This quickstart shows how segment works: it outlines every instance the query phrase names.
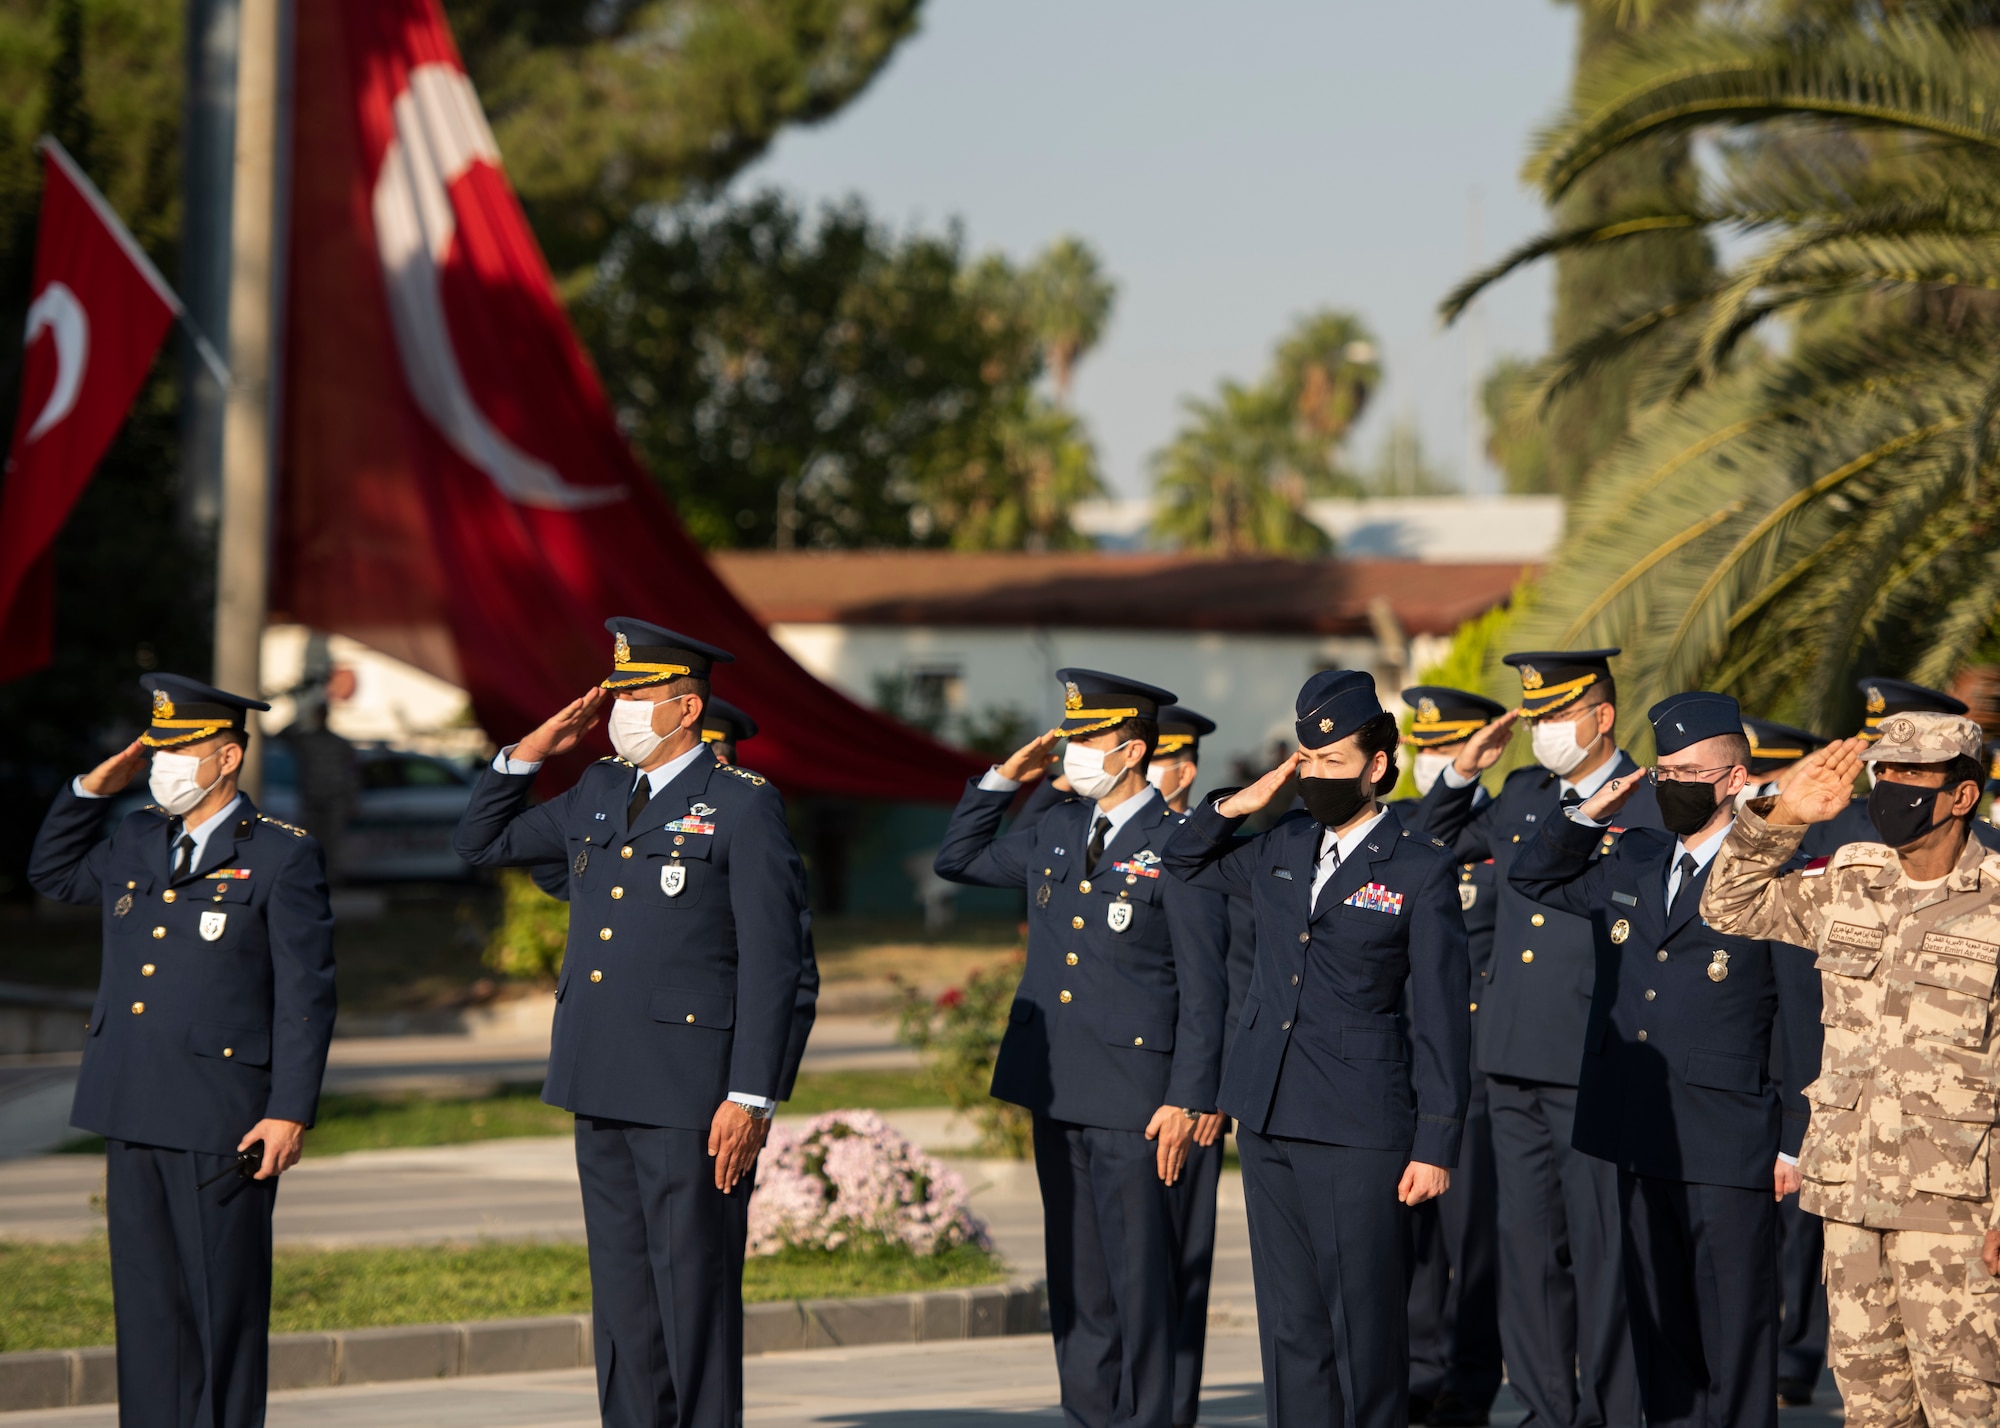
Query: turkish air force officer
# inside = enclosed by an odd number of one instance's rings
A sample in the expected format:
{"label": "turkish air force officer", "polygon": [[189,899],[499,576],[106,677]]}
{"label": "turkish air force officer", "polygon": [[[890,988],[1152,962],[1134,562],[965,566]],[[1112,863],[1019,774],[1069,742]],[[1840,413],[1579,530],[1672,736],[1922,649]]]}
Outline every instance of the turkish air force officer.
{"label": "turkish air force officer", "polygon": [[[37,837],[29,867],[31,885],[50,899],[103,909],[102,977],[88,1027],[71,1122],[106,1139],[106,1201],[115,1313],[120,1422],[130,1428],[237,1428],[264,1423],[276,1177],[300,1159],[303,1131],[313,1123],[336,1010],[332,925],[321,848],[306,832],[261,814],[236,785],[249,735],[247,713],[269,705],[164,673],[141,681],[152,692],[152,722],[138,740],[60,793]],[[152,803],[100,837],[106,802],[144,769],[150,748]],[[262,1144],[253,1179],[234,1173],[239,1151]]]}
{"label": "turkish air force officer", "polygon": [[[1199,886],[1253,899],[1257,918],[1257,963],[1224,1074],[1220,1105],[1236,1118],[1252,1249],[1268,1418],[1272,1424],[1398,1428],[1407,1422],[1407,1209],[1445,1191],[1458,1156],[1468,1093],[1467,964],[1455,866],[1441,843],[1409,832],[1376,795],[1396,782],[1397,721],[1381,710],[1370,675],[1329,670],[1309,679],[1296,700],[1298,751],[1247,789],[1204,802],[1168,843],[1167,866]],[[1303,806],[1262,834],[1239,842],[1234,835],[1244,818],[1268,805],[1296,772]]]}
{"label": "turkish air force officer", "polygon": [[[1510,868],[1510,881],[1538,901],[1593,920],[1599,932],[1599,963],[1577,1097],[1573,1144],[1578,1151],[1616,1167],[1620,1192],[1627,1293],[1644,1409],[1649,1428],[1775,1425],[1777,1418],[1777,1203],[1800,1187],[1797,1159],[1809,1115],[1801,1090],[1818,1073],[1820,997],[1813,952],[1789,944],[1720,934],[1698,915],[1708,868],[1734,818],[1735,796],[1747,784],[1749,751],[1737,702],[1724,694],[1693,692],[1671,696],[1648,710],[1659,758],[1651,773],[1616,777],[1566,817],[1552,818]],[[1631,829],[1605,849],[1605,826],[1650,776],[1666,830]],[[1782,1025],[1786,1064],[1778,1082],[1769,1073],[1774,1031]]]}
{"label": "turkish air force officer", "polygon": [[[1902,680],[1871,675],[1856,681],[1864,700],[1864,726],[1857,736],[1869,744],[1879,739],[1881,722],[1896,715],[1922,712],[1966,716],[1970,712],[1966,704],[1948,693]],[[1799,851],[1809,859],[1829,856],[1848,843],[1883,841],[1868,811],[1868,797],[1862,795],[1851,799],[1846,809],[1827,822],[1813,825],[1800,845]],[[2000,829],[1976,817],[1969,821],[1972,834],[1990,850],[2000,851]]]}
{"label": "turkish air force officer", "polygon": [[[1497,1233],[1491,1125],[1484,1079],[1474,1076],[1460,1155],[1449,1191],[1413,1210],[1413,1253],[1409,1316],[1412,1419],[1440,1428],[1475,1428],[1486,1423],[1502,1380],[1496,1271]],[[1417,797],[1392,804],[1410,827],[1421,833],[1420,803],[1474,732],[1506,713],[1502,705],[1475,693],[1443,686],[1414,686],[1401,695],[1414,714],[1404,739],[1412,747]],[[1463,863],[1457,870],[1457,890],[1466,926],[1469,970],[1468,1009],[1475,1024],[1490,970],[1494,927],[1494,863],[1488,859]]]}
{"label": "turkish air force officer", "polygon": [[[1426,831],[1444,839],[1460,862],[1492,858],[1498,878],[1492,966],[1474,1023],[1474,1066],[1486,1076],[1495,1160],[1501,1335],[1509,1384],[1528,1407],[1529,1428],[1627,1428],[1640,1420],[1639,1398],[1625,1309],[1616,1171],[1610,1164],[1572,1151],[1572,1124],[1597,958],[1590,921],[1531,898],[1506,879],[1512,864],[1553,817],[1639,766],[1615,745],[1615,688],[1608,662],[1617,650],[1509,653],[1523,685],[1521,708],[1476,731],[1427,796],[1422,810]],[[1529,720],[1537,766],[1515,770],[1490,804],[1476,804],[1476,776],[1497,761],[1518,719]],[[1641,787],[1620,812],[1617,827],[1660,827],[1651,787]]]}
{"label": "turkish air force officer", "polygon": [[[1063,722],[969,785],[948,826],[934,866],[942,878],[984,886],[1021,888],[1028,896],[1028,958],[995,1064],[992,1095],[1029,1110],[1044,1219],[1051,1319],[1065,1419],[1078,1428],[1171,1428],[1178,1320],[1176,1200],[1196,1120],[1215,1109],[1225,1003],[1226,914],[1221,897],[1196,892],[1163,870],[1164,843],[1180,821],[1144,777],[1168,691],[1092,670],[1063,669]],[[997,832],[1023,773],[1041,765],[1058,737],[1068,738],[1063,767],[1073,793],[1028,826]]]}
{"label": "turkish air force officer", "polygon": [[[712,667],[732,657],[710,645],[638,620],[607,621],[615,640],[610,678],[499,756],[481,778],[458,830],[458,853],[478,867],[565,861],[570,869],[571,930],[559,980],[545,1101],[576,1113],[575,1138],[591,1266],[596,1362],[603,1422],[623,1428],[732,1428],[741,1419],[741,1278],[753,1168],[784,1071],[802,964],[804,878],[777,789],[761,776],[716,760],[699,737]],[[607,707],[615,757],[593,763],[567,792],[531,808],[528,795],[541,762],[572,749]]]}

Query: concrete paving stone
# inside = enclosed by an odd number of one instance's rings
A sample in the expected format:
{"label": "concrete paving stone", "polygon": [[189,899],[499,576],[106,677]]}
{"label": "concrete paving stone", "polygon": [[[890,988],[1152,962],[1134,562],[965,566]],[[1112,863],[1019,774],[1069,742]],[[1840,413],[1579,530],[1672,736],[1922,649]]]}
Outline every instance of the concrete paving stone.
{"label": "concrete paving stone", "polygon": [[807,1346],[807,1319],[796,1300],[744,1305],[744,1353],[748,1356],[799,1350]]}
{"label": "concrete paving stone", "polygon": [[11,1355],[0,1367],[0,1412],[64,1406],[70,1403],[77,1356],[72,1352],[57,1350]]}
{"label": "concrete paving stone", "polygon": [[337,1383],[348,1385],[456,1376],[461,1372],[463,1335],[458,1325],[429,1326],[428,1332],[412,1332],[408,1326],[340,1331],[336,1336],[339,1341]]}
{"label": "concrete paving stone", "polygon": [[337,1343],[334,1334],[309,1332],[272,1335],[269,1365],[269,1385],[274,1390],[329,1386],[333,1384],[337,1365]]}
{"label": "concrete paving stone", "polygon": [[569,1368],[590,1363],[591,1321],[588,1315],[562,1317],[471,1322],[464,1324],[463,1374],[479,1375]]}
{"label": "concrete paving stone", "polygon": [[807,1327],[806,1348],[838,1347],[850,1345],[908,1343],[916,1341],[922,1314],[917,1295],[901,1295],[857,1300],[823,1299],[805,1301],[803,1305]]}
{"label": "concrete paving stone", "polygon": [[94,1404],[115,1402],[117,1395],[117,1372],[115,1347],[102,1346],[78,1350],[77,1372],[72,1381],[75,1404]]}

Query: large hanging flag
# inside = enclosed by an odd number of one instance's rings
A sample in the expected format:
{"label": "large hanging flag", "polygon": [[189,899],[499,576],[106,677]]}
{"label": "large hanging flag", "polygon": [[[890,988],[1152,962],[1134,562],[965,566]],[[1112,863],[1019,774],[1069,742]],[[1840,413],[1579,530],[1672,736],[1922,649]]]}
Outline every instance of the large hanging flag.
{"label": "large hanging flag", "polygon": [[52,658],[54,542],[64,522],[116,434],[181,304],[93,185],[54,139],[41,140],[45,176],[16,422],[0,487],[0,682],[44,667]]}
{"label": "large hanging flag", "polygon": [[594,372],[569,326],[436,0],[356,0],[298,7],[289,304],[274,609],[314,627],[343,632],[465,686],[481,725],[499,739],[519,737],[603,676],[611,642],[601,622],[615,613],[643,618],[733,650],[739,662],[718,671],[717,689],[760,723],[753,764],[792,791],[880,798],[954,800],[974,761],[882,718],[821,683],[785,654],[715,574],[629,451]]}

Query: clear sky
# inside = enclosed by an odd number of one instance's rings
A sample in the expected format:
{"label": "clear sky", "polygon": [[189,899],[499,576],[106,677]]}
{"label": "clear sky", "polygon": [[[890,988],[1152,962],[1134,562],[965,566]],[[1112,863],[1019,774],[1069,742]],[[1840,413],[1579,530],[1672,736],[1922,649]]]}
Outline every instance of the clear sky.
{"label": "clear sky", "polygon": [[[1545,266],[1512,279],[1483,303],[1480,320],[1440,333],[1435,303],[1472,266],[1475,202],[1485,258],[1541,229],[1544,213],[1516,176],[1532,130],[1553,114],[1568,81],[1575,11],[1546,0],[928,0],[921,27],[865,95],[823,126],[788,132],[737,188],[776,185],[815,201],[858,192],[882,219],[900,228],[963,220],[971,246],[1026,258],[1064,231],[1082,236],[1100,252],[1121,290],[1109,337],[1079,370],[1075,402],[1090,424],[1110,483],[1125,495],[1150,490],[1146,459],[1176,431],[1183,396],[1210,393],[1220,377],[1256,378],[1290,317],[1324,305],[1358,311],[1382,339],[1389,379],[1351,448],[1362,463],[1371,462],[1392,418],[1414,416],[1432,460],[1463,473],[1468,452],[1468,349],[1538,354],[1544,349],[1550,276]],[[1482,461],[1473,485],[1493,479]]]}

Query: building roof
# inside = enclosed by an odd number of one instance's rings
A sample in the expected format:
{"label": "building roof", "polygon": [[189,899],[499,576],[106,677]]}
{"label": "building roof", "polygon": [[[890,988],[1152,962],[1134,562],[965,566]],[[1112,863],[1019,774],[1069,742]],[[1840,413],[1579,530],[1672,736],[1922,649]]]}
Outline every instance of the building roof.
{"label": "building roof", "polygon": [[1298,561],[1272,557],[1214,557],[1180,554],[870,551],[837,552],[728,551],[711,554],[714,569],[763,622],[904,626],[1120,627],[1320,635],[1368,635],[1374,631],[1370,605],[1384,599],[1407,635],[1448,634],[1465,620],[1506,602],[1515,583],[1534,568],[1515,563],[1452,564],[1383,560]]}

